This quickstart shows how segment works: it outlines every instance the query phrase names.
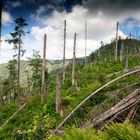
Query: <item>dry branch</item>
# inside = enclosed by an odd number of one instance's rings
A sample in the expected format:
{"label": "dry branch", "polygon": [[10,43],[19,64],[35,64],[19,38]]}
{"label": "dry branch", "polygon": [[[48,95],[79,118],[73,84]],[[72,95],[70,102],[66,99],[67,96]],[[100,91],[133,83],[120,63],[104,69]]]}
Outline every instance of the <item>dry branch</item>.
{"label": "dry branch", "polygon": [[10,120],[14,118],[14,115],[15,117],[17,113],[23,109],[26,105],[26,103],[25,103],[21,106],[20,107],[16,112],[13,113],[13,114],[10,118],[6,120],[6,121],[0,128],[2,128],[8,123],[9,123]]}

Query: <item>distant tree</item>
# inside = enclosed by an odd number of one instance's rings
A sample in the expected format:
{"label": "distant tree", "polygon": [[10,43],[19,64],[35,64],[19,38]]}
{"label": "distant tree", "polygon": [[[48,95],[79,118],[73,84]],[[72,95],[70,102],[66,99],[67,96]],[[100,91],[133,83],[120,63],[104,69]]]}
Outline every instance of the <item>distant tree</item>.
{"label": "distant tree", "polygon": [[8,98],[9,90],[9,79],[7,78],[3,80],[2,83],[2,99],[3,101],[1,102],[5,103],[8,102]]}
{"label": "distant tree", "polygon": [[29,70],[26,70],[25,73],[26,73],[27,83],[27,90],[26,88],[27,93],[30,93],[31,89],[30,91],[31,87],[31,81],[30,74]]}
{"label": "distant tree", "polygon": [[16,99],[17,95],[17,60],[13,59],[15,60],[10,60],[7,65],[6,67],[8,71],[9,75],[9,76],[2,81],[2,92],[1,90],[2,95],[2,99],[4,99],[4,103],[6,100],[6,102],[10,102],[12,98],[15,99]]}
{"label": "distant tree", "polygon": [[8,69],[9,74],[8,81],[9,79],[9,84],[10,94],[14,95],[14,100],[16,98],[17,94],[17,70],[18,72],[17,67],[17,60],[15,59],[11,60],[8,62],[8,64],[6,68]]}
{"label": "distant tree", "polygon": [[33,56],[30,58],[28,58],[29,66],[31,67],[32,73],[31,79],[32,83],[32,91],[35,92],[40,92],[41,90],[41,78],[42,70],[41,72],[42,68],[42,60],[40,54],[39,56],[39,51],[33,50]]}
{"label": "distant tree", "polygon": [[14,45],[13,49],[17,51],[17,54],[13,55],[16,57],[17,55],[18,70],[17,74],[18,76],[18,88],[20,88],[20,58],[24,55],[25,51],[22,47],[23,39],[22,37],[27,33],[29,33],[25,31],[25,27],[27,26],[26,20],[21,17],[19,19],[18,17],[15,21],[16,26],[15,27],[15,31],[10,33],[10,34],[12,38],[8,40],[6,40],[10,43],[8,44],[12,44]]}

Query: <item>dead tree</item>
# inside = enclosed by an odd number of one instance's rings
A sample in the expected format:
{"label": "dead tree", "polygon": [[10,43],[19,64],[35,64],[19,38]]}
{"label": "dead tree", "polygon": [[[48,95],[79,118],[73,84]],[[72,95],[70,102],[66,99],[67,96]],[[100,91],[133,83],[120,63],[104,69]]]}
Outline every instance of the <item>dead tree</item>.
{"label": "dead tree", "polygon": [[133,117],[135,114],[137,110],[137,106],[135,104],[131,109],[126,118],[125,119],[124,123],[126,123],[130,122],[133,118]]}
{"label": "dead tree", "polygon": [[126,55],[125,58],[125,69],[128,69],[128,55]]}
{"label": "dead tree", "polygon": [[116,32],[116,40],[115,53],[115,61],[117,61],[118,49],[118,27],[119,23],[117,21]]}
{"label": "dead tree", "polygon": [[64,69],[63,74],[63,81],[65,81],[65,53],[66,47],[65,49],[66,45],[66,20],[64,20],[64,43],[63,56],[63,71]]}
{"label": "dead tree", "polygon": [[114,115],[125,110],[126,109],[127,109],[133,105],[135,105],[140,99],[140,90],[138,89],[136,90],[123,99],[114,106],[108,110],[103,113],[99,116],[95,118],[91,121],[93,125],[97,125],[103,122]]}
{"label": "dead tree", "polygon": [[123,60],[123,58],[124,46],[123,39],[121,43],[120,54],[120,62],[124,61]]}
{"label": "dead tree", "polygon": [[76,54],[75,56],[76,43],[76,32],[74,35],[74,40],[73,53],[73,57],[72,70],[72,87],[75,87],[76,86],[75,75],[75,62]]}
{"label": "dead tree", "polygon": [[57,73],[56,80],[56,101],[55,99],[56,105],[56,112],[60,114],[62,117],[63,115],[63,109],[61,100],[60,87],[60,79],[58,74]]}
{"label": "dead tree", "polygon": [[85,22],[85,69],[87,66],[87,22]]}
{"label": "dead tree", "polygon": [[46,93],[46,83],[45,78],[46,64],[46,43],[47,37],[45,33],[44,36],[44,41],[43,54],[42,68],[42,81],[41,94],[41,103],[43,101]]}
{"label": "dead tree", "polygon": [[101,56],[101,52],[100,48],[102,48],[102,40],[101,43],[100,41],[101,45],[98,50],[98,54],[99,60]]}

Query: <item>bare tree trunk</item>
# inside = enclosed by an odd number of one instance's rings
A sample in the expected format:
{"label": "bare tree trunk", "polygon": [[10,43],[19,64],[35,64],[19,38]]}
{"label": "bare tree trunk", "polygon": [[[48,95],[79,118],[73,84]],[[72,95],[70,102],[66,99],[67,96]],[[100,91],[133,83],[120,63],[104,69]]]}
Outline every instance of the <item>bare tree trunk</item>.
{"label": "bare tree trunk", "polygon": [[115,61],[117,61],[118,49],[118,27],[119,23],[117,21],[116,32],[116,40],[115,53]]}
{"label": "bare tree trunk", "polygon": [[122,111],[123,110],[127,108],[133,104],[136,104],[140,99],[140,90],[136,89],[138,90],[136,90],[129,95],[119,102],[114,106],[102,114],[98,117],[94,118],[92,121],[93,124],[95,125],[99,124],[109,118],[117,113]]}
{"label": "bare tree trunk", "polygon": [[75,56],[76,42],[76,32],[74,35],[74,40],[73,53],[73,59],[72,72],[72,86],[75,87],[75,57],[77,56]]}
{"label": "bare tree trunk", "polygon": [[87,22],[85,22],[85,69],[87,66]]}
{"label": "bare tree trunk", "polygon": [[64,114],[61,100],[60,87],[60,79],[58,74],[57,73],[56,80],[56,112],[60,114],[62,116],[63,116],[63,112]]}
{"label": "bare tree trunk", "polygon": [[122,40],[120,51],[120,62],[124,61],[123,60],[123,56],[124,46],[124,44]]}
{"label": "bare tree trunk", "polygon": [[131,122],[130,121],[133,115],[136,111],[137,109],[136,105],[134,105],[131,109],[126,118],[124,122],[125,123]]}
{"label": "bare tree trunk", "polygon": [[128,55],[126,55],[125,58],[125,69],[128,69]]}
{"label": "bare tree trunk", "polygon": [[65,50],[66,44],[66,20],[64,20],[64,44],[63,57],[63,71],[64,69],[63,74],[63,83],[65,80],[65,52],[66,48]]}
{"label": "bare tree trunk", "polygon": [[47,37],[45,33],[44,35],[44,43],[43,52],[43,56],[42,69],[42,81],[41,94],[41,103],[43,101],[46,94],[46,85],[45,78],[46,64],[46,41]]}

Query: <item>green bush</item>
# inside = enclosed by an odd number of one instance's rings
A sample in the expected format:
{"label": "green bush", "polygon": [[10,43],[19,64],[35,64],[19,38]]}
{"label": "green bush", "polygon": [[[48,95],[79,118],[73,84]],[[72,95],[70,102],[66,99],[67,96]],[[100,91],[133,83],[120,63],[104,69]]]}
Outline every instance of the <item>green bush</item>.
{"label": "green bush", "polygon": [[123,124],[115,123],[117,124],[112,124],[106,127],[106,130],[97,132],[92,128],[85,129],[81,128],[72,127],[68,129],[65,130],[63,135],[61,136],[52,135],[47,139],[52,140],[140,140],[140,131],[137,129],[131,124]]}
{"label": "green bush", "polygon": [[96,136],[95,137],[95,132],[91,129],[82,129],[74,127],[67,129],[64,131],[64,135],[62,136],[51,136],[47,139],[52,140],[98,140]]}
{"label": "green bush", "polygon": [[129,124],[124,124],[119,123],[115,124],[111,124],[110,126],[108,126],[106,131],[99,133],[99,139],[104,140],[140,140],[140,131],[137,130],[133,125]]}

